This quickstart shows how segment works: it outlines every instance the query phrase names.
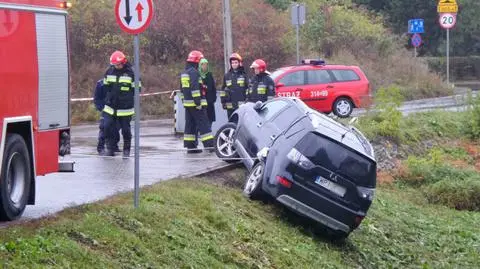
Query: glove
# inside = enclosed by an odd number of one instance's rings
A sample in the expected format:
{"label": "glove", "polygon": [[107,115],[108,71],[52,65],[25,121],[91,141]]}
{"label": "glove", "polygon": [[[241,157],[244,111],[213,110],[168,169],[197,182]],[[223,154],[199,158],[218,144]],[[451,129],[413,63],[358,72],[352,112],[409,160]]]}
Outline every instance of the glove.
{"label": "glove", "polygon": [[201,110],[202,108],[201,104],[200,106],[197,106],[196,108],[197,110]]}
{"label": "glove", "polygon": [[222,105],[223,109],[227,109],[226,104],[224,102]]}

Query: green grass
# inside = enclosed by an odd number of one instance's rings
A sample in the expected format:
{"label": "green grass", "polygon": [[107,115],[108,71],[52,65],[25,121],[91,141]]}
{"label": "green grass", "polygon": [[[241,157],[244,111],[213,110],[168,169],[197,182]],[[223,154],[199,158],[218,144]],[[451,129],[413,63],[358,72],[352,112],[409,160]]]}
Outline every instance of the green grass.
{"label": "green grass", "polygon": [[178,180],[163,182],[147,189],[142,189],[140,208],[133,210],[131,194],[121,195],[100,203],[69,209],[54,217],[0,229],[0,259],[4,267],[19,268],[284,268],[480,268],[480,234],[480,213],[456,211],[445,207],[428,204],[417,189],[406,187],[402,190],[395,186],[379,187],[376,198],[368,216],[357,231],[353,232],[345,243],[333,243],[321,234],[310,221],[303,221],[274,203],[252,202],[242,196],[239,188],[244,176],[244,170],[237,170],[209,180]]}
{"label": "green grass", "polygon": [[[451,112],[438,110],[440,111],[421,112],[408,115],[399,119],[399,127],[397,131],[387,135],[393,139],[404,144],[411,145],[423,141],[431,139],[435,140],[444,139],[467,137],[467,130],[466,119],[468,116],[467,112]],[[386,130],[382,130],[380,123],[385,122],[386,127],[391,120],[389,117],[379,119],[377,114],[373,114],[359,118],[357,126],[368,138],[373,139],[383,136]]]}

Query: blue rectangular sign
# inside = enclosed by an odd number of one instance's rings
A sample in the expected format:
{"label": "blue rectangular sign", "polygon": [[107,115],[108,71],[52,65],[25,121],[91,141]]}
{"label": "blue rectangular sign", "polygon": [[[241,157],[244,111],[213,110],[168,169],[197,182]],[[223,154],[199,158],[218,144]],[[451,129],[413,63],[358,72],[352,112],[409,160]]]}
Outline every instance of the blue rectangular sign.
{"label": "blue rectangular sign", "polygon": [[424,33],[424,20],[422,19],[412,19],[408,21],[408,33],[414,34],[417,33]]}

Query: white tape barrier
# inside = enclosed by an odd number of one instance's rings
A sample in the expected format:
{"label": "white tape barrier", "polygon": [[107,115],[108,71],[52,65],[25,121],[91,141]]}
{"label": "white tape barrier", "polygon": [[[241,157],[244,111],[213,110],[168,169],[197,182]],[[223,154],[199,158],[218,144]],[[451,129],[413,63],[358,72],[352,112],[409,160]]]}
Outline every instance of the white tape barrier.
{"label": "white tape barrier", "polygon": [[[172,96],[174,91],[165,91],[161,92],[147,93],[140,94],[141,97],[148,96],[160,95],[165,94],[170,94]],[[91,98],[71,98],[70,100],[71,102],[88,101],[93,101],[94,98],[93,97]]]}

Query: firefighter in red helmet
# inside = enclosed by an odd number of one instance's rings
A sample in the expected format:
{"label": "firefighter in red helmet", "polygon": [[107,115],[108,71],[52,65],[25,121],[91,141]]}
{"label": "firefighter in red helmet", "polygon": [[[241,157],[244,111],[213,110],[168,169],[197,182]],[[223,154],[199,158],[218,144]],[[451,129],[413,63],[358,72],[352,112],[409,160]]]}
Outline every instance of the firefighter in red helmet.
{"label": "firefighter in red helmet", "polygon": [[119,51],[114,51],[110,57],[110,66],[107,70],[104,77],[103,84],[106,92],[105,103],[103,110],[104,123],[106,135],[105,135],[107,147],[106,156],[114,156],[115,146],[115,132],[119,130],[116,127],[116,121],[120,125],[124,142],[123,147],[123,157],[128,158],[130,154],[132,133],[130,125],[131,119],[134,114],[134,72],[130,64],[127,60],[123,52]]}
{"label": "firefighter in red helmet", "polygon": [[247,94],[247,102],[254,102],[260,101],[265,102],[271,99],[275,96],[275,86],[274,82],[267,72],[266,73],[267,66],[264,60],[260,59],[256,59],[250,67],[254,70],[255,75],[250,82],[249,88]]}
{"label": "firefighter in red helmet", "polygon": [[220,92],[221,100],[223,108],[227,110],[227,114],[229,119],[232,114],[241,104],[245,103],[248,86],[248,78],[243,66],[242,61],[242,57],[238,53],[234,53],[229,57],[230,67],[229,71],[225,74],[222,88]]}
{"label": "firefighter in red helmet", "polygon": [[202,81],[198,69],[199,62],[205,56],[199,51],[194,50],[189,53],[185,69],[182,71],[180,79],[181,92],[181,96],[185,110],[184,148],[187,148],[187,153],[199,153],[203,151],[197,148],[198,144],[197,134],[200,133],[200,138],[205,148],[209,148],[209,152],[213,152],[213,140],[214,138],[211,132],[210,123],[207,116],[206,111],[207,102],[206,97],[200,88]]}

